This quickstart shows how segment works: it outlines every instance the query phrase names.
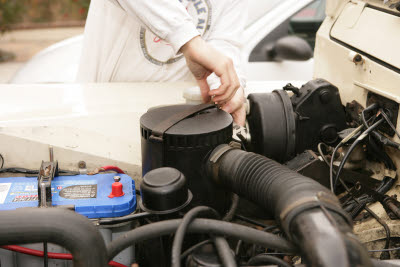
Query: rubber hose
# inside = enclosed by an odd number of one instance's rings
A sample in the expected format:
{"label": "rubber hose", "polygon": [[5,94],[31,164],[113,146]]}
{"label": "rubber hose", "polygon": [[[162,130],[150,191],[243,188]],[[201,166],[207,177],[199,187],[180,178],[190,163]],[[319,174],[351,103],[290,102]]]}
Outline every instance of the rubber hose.
{"label": "rubber hose", "polygon": [[373,267],[398,267],[400,266],[398,263],[394,264],[396,263],[392,263],[389,261],[385,261],[374,259],[372,259]]}
{"label": "rubber hose", "polygon": [[237,267],[237,264],[235,260],[233,252],[225,238],[221,237],[215,237],[213,239],[217,252],[222,264],[222,266],[227,267]]}
{"label": "rubber hose", "polygon": [[107,266],[106,251],[104,241],[94,225],[85,217],[67,209],[57,208],[24,208],[16,210],[0,212],[0,246],[5,245],[24,244],[44,242],[50,242],[61,246],[70,251],[73,256],[73,263],[75,267],[103,267]]}
{"label": "rubber hose", "polygon": [[180,253],[181,255],[182,246],[186,231],[188,226],[198,215],[203,214],[210,214],[215,218],[219,218],[219,214],[213,209],[209,207],[204,206],[200,206],[192,209],[184,215],[184,216],[181,223],[176,231],[173,242],[172,247],[171,266],[174,267],[179,267],[181,266]]}
{"label": "rubber hose", "polygon": [[[351,230],[352,223],[348,215],[341,207],[337,198],[326,188],[317,182],[291,170],[274,161],[263,156],[231,148],[227,145],[223,145],[216,148],[212,153],[206,166],[207,173],[216,183],[240,196],[248,199],[265,208],[266,212],[274,216],[283,228],[286,234],[299,248],[307,263],[311,266],[340,266],[344,267],[357,265],[364,266],[372,266],[369,257],[363,246],[355,238]],[[325,222],[318,224],[316,218]]]}
{"label": "rubber hose", "polygon": [[[268,248],[277,250],[281,252],[292,253],[296,253],[296,249],[285,239],[276,235],[257,230],[252,228],[237,224],[227,222],[208,219],[196,219],[188,226],[187,233],[205,233],[218,236],[228,236],[233,238],[240,239],[246,242],[253,243]],[[170,220],[154,223],[139,227],[124,234],[117,239],[108,244],[107,249],[107,254],[109,259],[113,259],[120,252],[126,248],[143,241],[158,237],[175,233],[177,229],[182,221],[180,218],[175,220]]]}
{"label": "rubber hose", "polygon": [[279,267],[291,267],[291,265],[279,258],[273,256],[260,254],[250,259],[247,264],[248,266],[271,265],[276,265]]}
{"label": "rubber hose", "polygon": [[239,203],[239,197],[235,194],[232,195],[231,205],[228,211],[224,216],[222,219],[224,221],[232,221],[233,218],[237,210]]}

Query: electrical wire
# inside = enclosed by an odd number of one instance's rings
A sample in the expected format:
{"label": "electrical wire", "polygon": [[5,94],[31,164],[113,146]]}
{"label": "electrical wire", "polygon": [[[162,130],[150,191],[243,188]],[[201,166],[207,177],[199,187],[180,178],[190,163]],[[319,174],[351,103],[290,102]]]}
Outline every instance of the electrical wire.
{"label": "electrical wire", "polygon": [[4,166],[4,162],[5,164],[4,158],[2,154],[0,154],[1,161],[2,163],[1,164],[1,168],[0,166],[1,170]]}
{"label": "electrical wire", "polygon": [[116,166],[108,165],[110,166],[104,166],[99,169],[101,169],[105,171],[114,171],[120,174],[125,174],[125,172],[123,170]]}
{"label": "electrical wire", "polygon": [[[20,173],[24,174],[35,175],[39,174],[39,170],[35,170],[17,167],[13,167],[9,168],[0,168],[0,173]],[[59,170],[59,175],[62,176],[72,176],[81,174],[79,172],[64,170]]]}
{"label": "electrical wire", "polygon": [[384,249],[376,250],[370,250],[367,252],[388,252],[400,250],[400,247],[397,247],[393,248]]}
{"label": "electrical wire", "polygon": [[[385,231],[386,235],[386,240],[385,249],[387,249],[390,245],[390,229],[386,223],[382,220],[370,209],[364,205],[363,208],[373,217],[377,220],[379,224],[381,224]],[[361,205],[361,204],[351,192],[351,191],[347,186],[342,179],[339,178],[339,180],[342,185],[353,200],[359,205]],[[333,173],[332,161],[331,159],[331,164],[329,164],[330,168],[330,172]],[[322,152],[322,149],[319,149],[319,153],[321,154],[321,157],[325,158],[325,156]],[[333,153],[332,156],[332,160],[334,156],[334,154]],[[325,161],[328,165],[328,162],[324,160]]]}
{"label": "electrical wire", "polygon": [[[383,135],[379,133],[380,132],[374,130],[373,132],[372,130],[372,135],[384,145],[390,146],[396,148],[396,149],[400,149],[400,144],[392,141],[387,138]],[[365,113],[373,110],[378,108],[379,106],[376,102],[365,109],[361,112],[361,117],[363,125],[367,128],[369,127],[367,121],[365,117]],[[386,112],[385,115],[387,115]],[[385,116],[383,115],[382,115],[383,117]]]}
{"label": "electrical wire", "polygon": [[[376,122],[371,126],[368,127],[352,144],[345,155],[344,156],[339,166],[333,183],[333,191],[331,192],[335,193],[335,189],[341,172],[344,166],[350,155],[359,143],[373,131],[383,122],[384,122],[384,117]],[[333,166],[333,160],[334,156],[333,156],[331,161]]]}
{"label": "electrical wire", "polygon": [[[1,246],[1,248],[11,251],[12,251],[28,255],[39,257],[44,257],[44,252],[42,251],[28,248],[14,245],[4,245],[6,246]],[[73,256],[71,254],[65,253],[58,253],[48,252],[48,258],[51,259],[68,260],[72,260]],[[117,267],[128,267],[124,265],[114,261],[110,261],[108,266]]]}
{"label": "electrical wire", "polygon": [[213,209],[209,207],[204,206],[200,206],[192,209],[187,213],[186,213],[181,222],[175,233],[175,234],[172,246],[171,265],[173,267],[179,267],[181,266],[180,257],[184,237],[187,229],[189,225],[198,215],[206,213],[206,214],[210,214],[214,217],[218,218],[219,216],[217,212]]}
{"label": "electrical wire", "polygon": [[237,210],[239,204],[239,200],[240,200],[239,196],[233,193],[232,195],[231,204],[231,205],[228,211],[222,219],[224,221],[232,221],[233,218]]}
{"label": "electrical wire", "polygon": [[361,125],[354,130],[340,142],[339,143],[335,148],[332,154],[331,160],[329,165],[330,169],[330,185],[332,193],[334,193],[335,190],[334,189],[333,170],[333,165],[335,157],[336,154],[339,148],[350,140],[357,134],[362,130],[363,126]]}
{"label": "electrical wire", "polygon": [[395,133],[398,137],[399,138],[400,138],[400,134],[397,130],[395,126],[393,124],[389,118],[389,116],[385,113],[383,109],[380,109],[381,114],[385,119],[386,121],[389,125],[394,131]]}
{"label": "electrical wire", "polygon": [[[385,249],[388,249],[390,245],[391,234],[390,233],[390,229],[386,223],[374,212],[366,206],[364,206],[364,208],[374,219],[378,221],[379,225],[380,223],[384,229],[386,234],[386,238]],[[346,191],[353,199],[356,203],[360,205],[360,203],[354,196],[344,182],[340,179],[339,179]]]}

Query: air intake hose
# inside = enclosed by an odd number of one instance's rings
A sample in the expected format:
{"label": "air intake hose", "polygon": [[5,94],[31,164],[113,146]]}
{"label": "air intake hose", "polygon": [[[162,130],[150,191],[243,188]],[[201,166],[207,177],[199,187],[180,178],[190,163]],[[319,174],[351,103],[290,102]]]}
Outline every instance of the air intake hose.
{"label": "air intake hose", "polygon": [[104,241],[94,225],[86,218],[74,212],[60,208],[23,208],[17,210],[0,212],[0,245],[9,245],[48,242],[60,245],[72,253],[73,257],[73,267],[107,267],[106,249]]}
{"label": "air intake hose", "polygon": [[243,151],[227,145],[221,145],[214,150],[207,162],[206,169],[209,176],[222,187],[256,203],[276,218],[291,241],[297,245],[308,266],[340,267],[361,266],[372,266],[367,252],[352,232],[352,222],[340,205],[335,195],[314,180],[303,176],[272,160],[260,155]]}

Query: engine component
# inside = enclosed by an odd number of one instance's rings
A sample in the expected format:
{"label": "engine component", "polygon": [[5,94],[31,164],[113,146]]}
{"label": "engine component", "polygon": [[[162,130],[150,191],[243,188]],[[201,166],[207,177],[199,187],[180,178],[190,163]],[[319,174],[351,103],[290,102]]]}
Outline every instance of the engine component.
{"label": "engine component", "polygon": [[338,132],[346,128],[346,119],[344,111],[337,88],[324,80],[318,79],[309,82],[302,86],[300,90],[289,86],[285,89],[295,92],[291,99],[284,90],[276,90],[272,93],[250,94],[248,98],[250,105],[250,112],[248,119],[251,137],[251,151],[269,157],[282,163],[293,158],[297,154],[309,149],[316,151],[318,143],[323,142],[330,145],[335,144],[338,140]]}
{"label": "engine component", "polygon": [[204,205],[212,207],[223,213],[229,204],[230,200],[229,194],[215,187],[214,183],[203,175],[201,164],[209,153],[217,146],[224,143],[229,143],[232,138],[232,117],[227,113],[219,109],[212,105],[176,105],[172,106],[167,106],[151,109],[140,118],[141,128],[142,162],[142,176],[146,175],[151,170],[162,167],[170,167],[175,168],[182,172],[187,179],[188,187],[193,194],[192,204],[196,206],[199,205]]}
{"label": "engine component", "polygon": [[139,203],[142,209],[148,212],[156,214],[166,214],[175,212],[181,210],[189,204],[192,198],[192,193],[187,188],[185,175],[173,168],[165,167],[150,171],[144,176],[140,187],[141,195],[141,199]]}
{"label": "engine component", "polygon": [[[63,176],[54,177],[51,184],[52,192],[52,202],[53,206],[66,206],[70,207],[79,213],[89,218],[116,217],[123,216],[132,213],[136,208],[136,197],[134,180],[126,174],[121,174],[120,177],[124,190],[124,196],[113,198],[109,198],[114,180],[114,174],[110,174]],[[1,178],[0,182],[0,186],[3,190],[0,191],[0,210],[11,210],[26,207],[33,207],[38,206],[38,183],[34,178],[28,177],[13,177],[9,178]]]}
{"label": "engine component", "polygon": [[315,181],[290,170],[274,161],[259,155],[232,148],[226,145],[222,145],[213,151],[207,164],[207,174],[222,186],[231,190],[240,196],[246,197],[265,208],[269,213],[273,214],[285,231],[286,235],[298,246],[307,262],[310,266],[371,266],[368,254],[352,233],[352,221],[341,207],[335,195]]}
{"label": "engine component", "polygon": [[222,267],[217,254],[215,250],[211,244],[208,244],[197,249],[190,255],[188,257],[186,264],[187,267]]}

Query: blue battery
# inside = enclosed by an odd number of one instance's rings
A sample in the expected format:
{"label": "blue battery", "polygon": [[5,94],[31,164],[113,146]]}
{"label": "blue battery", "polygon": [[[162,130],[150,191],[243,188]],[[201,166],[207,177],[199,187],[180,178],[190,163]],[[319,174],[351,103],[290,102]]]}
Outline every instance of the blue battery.
{"label": "blue battery", "polygon": [[[120,197],[109,198],[115,174],[111,173],[109,174],[63,176],[55,177],[52,182],[52,203],[54,206],[67,205],[73,205],[76,212],[90,218],[120,217],[131,213],[135,210],[137,206],[134,180],[126,174],[118,174],[121,178],[120,182],[123,184],[124,195]],[[0,178],[0,210],[13,210],[19,208],[38,206],[38,196],[37,177],[11,177],[9,178]]]}

